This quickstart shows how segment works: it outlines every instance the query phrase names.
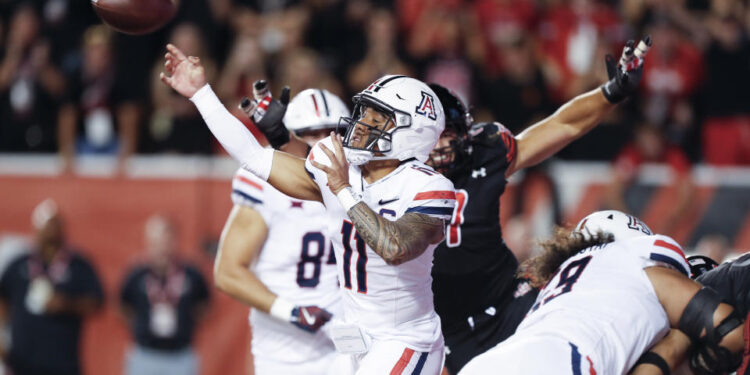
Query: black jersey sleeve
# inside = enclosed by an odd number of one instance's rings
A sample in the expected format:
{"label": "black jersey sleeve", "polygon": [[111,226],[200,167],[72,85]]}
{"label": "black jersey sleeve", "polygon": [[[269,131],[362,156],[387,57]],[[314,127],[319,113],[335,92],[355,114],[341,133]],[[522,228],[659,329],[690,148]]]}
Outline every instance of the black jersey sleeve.
{"label": "black jersey sleeve", "polygon": [[[481,153],[482,157],[487,159],[492,158],[500,161],[505,170],[510,166],[516,156],[516,140],[512,133],[504,126],[497,122],[475,123],[469,131],[470,141],[473,147],[485,149],[490,152],[485,152]],[[483,164],[490,160],[481,160]]]}
{"label": "black jersey sleeve", "polygon": [[701,284],[712,287],[721,296],[723,301],[733,305],[743,316],[747,315],[750,309],[750,252],[731,262],[725,263],[697,278]]}

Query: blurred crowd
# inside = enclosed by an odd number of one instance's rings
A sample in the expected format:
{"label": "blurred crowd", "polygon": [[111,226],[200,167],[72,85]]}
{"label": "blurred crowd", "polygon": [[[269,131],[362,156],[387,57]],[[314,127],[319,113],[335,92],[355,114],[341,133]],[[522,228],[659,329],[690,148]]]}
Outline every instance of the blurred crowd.
{"label": "blurred crowd", "polygon": [[[158,82],[166,42],[202,59],[215,90],[230,108],[236,108],[242,96],[250,96],[254,79],[267,78],[277,87],[289,84],[293,95],[308,87],[324,88],[343,97],[349,97],[383,74],[406,74],[451,88],[470,106],[476,121],[499,121],[516,134],[577,94],[605,82],[604,54],[617,55],[626,41],[649,33],[655,42],[646,63],[641,95],[617,110],[590,135],[566,148],[559,156],[570,159],[615,160],[623,180],[642,162],[666,162],[679,172],[697,161],[718,165],[750,165],[750,4],[741,0],[307,0],[180,0],[178,15],[163,29],[145,36],[127,36],[102,25],[87,1],[61,0],[0,0],[0,152],[58,152],[69,169],[76,154],[116,154],[121,163],[134,153],[211,154],[219,150],[192,104]],[[250,121],[237,109],[237,115],[251,127]]]}

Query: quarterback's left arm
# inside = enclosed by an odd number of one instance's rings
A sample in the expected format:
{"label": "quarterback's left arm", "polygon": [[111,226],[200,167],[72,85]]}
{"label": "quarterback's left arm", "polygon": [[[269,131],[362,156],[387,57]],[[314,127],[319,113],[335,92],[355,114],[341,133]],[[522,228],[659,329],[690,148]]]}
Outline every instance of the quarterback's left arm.
{"label": "quarterback's left arm", "polygon": [[[607,68],[610,80],[601,87],[580,95],[560,107],[554,114],[531,126],[516,136],[517,153],[515,158],[506,170],[506,176],[510,176],[516,171],[536,164],[556,153],[571,142],[585,134],[597,125],[607,113],[613,109],[615,105],[635,92],[641,80],[645,51],[633,49],[634,41],[629,41],[625,48],[622,59],[615,65],[614,59],[608,55],[606,60]],[[650,43],[650,39],[646,37],[639,47]]]}
{"label": "quarterback's left arm", "polygon": [[336,195],[344,208],[359,234],[370,247],[390,265],[398,265],[413,259],[422,254],[430,244],[438,243],[443,239],[444,231],[444,220],[421,213],[408,212],[396,221],[391,221],[377,214],[366,204],[355,197],[357,195],[350,187],[348,173],[349,165],[345,156],[341,136],[332,132],[331,137],[335,153],[321,143],[318,143],[332,164],[327,166],[313,160],[312,165],[326,173],[328,177],[328,185],[332,193]]}

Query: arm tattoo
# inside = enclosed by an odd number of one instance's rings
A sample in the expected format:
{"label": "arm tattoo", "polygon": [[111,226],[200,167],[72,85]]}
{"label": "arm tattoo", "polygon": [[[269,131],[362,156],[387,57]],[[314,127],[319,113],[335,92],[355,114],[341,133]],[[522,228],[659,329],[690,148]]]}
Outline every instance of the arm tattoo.
{"label": "arm tattoo", "polygon": [[359,202],[348,211],[348,215],[352,221],[357,231],[365,242],[368,245],[390,265],[398,265],[420,256],[430,244],[436,243],[443,239],[444,227],[444,221],[427,215],[415,213],[408,213],[395,221],[391,221],[377,214],[363,202]]}

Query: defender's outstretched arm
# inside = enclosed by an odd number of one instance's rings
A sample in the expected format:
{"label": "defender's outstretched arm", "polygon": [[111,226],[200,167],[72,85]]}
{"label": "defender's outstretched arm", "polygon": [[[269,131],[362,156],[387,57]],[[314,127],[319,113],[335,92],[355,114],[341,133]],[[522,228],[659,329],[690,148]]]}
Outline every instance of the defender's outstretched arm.
{"label": "defender's outstretched arm", "polygon": [[552,115],[526,129],[516,136],[517,152],[516,157],[506,171],[506,176],[510,176],[516,171],[537,164],[553,155],[570,143],[595,127],[616,105],[607,100],[601,90],[598,88],[578,96],[562,106]]}
{"label": "defender's outstretched arm", "polygon": [[528,128],[516,136],[517,155],[505,173],[508,177],[516,171],[536,164],[546,159],[559,151],[564,147],[593,128],[620,102],[635,92],[641,80],[644,59],[651,44],[650,39],[647,35],[636,47],[633,40],[628,42],[618,63],[609,54],[606,59],[607,70],[610,80],[601,87],[580,95],[563,105],[552,115]]}

